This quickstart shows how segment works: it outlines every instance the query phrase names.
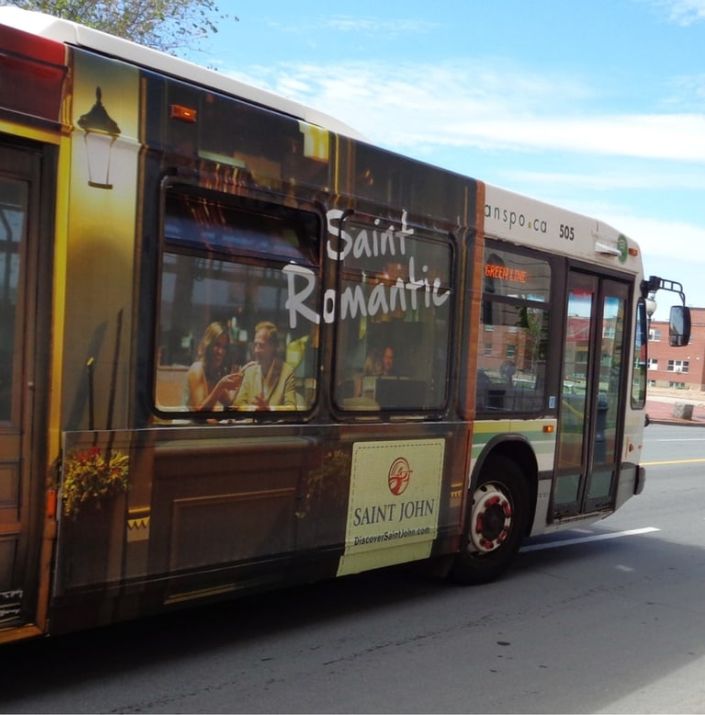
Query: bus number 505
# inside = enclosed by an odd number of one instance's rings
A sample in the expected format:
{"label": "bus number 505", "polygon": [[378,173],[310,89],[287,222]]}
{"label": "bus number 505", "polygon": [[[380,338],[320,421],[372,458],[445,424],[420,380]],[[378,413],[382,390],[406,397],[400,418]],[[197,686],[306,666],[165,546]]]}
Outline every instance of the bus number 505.
{"label": "bus number 505", "polygon": [[573,226],[570,226],[562,224],[560,226],[560,237],[566,240],[573,241],[575,237],[574,228]]}

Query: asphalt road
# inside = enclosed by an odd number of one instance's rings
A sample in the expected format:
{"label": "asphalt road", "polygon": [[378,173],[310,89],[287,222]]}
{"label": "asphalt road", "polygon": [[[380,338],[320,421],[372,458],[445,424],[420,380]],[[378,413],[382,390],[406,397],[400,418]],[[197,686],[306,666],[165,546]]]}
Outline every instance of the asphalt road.
{"label": "asphalt road", "polygon": [[0,712],[547,712],[705,712],[705,429],[652,425],[646,431],[645,460],[648,465],[647,490],[612,517],[594,526],[529,542],[509,575],[490,585],[465,589],[401,570],[369,574],[106,629],[7,647],[0,652]]}

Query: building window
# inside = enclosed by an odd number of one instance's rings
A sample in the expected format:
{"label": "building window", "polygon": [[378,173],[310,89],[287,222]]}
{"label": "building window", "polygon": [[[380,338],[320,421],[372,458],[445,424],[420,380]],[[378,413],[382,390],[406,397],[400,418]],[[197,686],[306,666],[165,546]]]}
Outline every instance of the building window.
{"label": "building window", "polygon": [[661,333],[660,329],[657,329],[653,328],[649,330],[649,341],[655,342],[659,342],[661,339]]}
{"label": "building window", "polygon": [[658,370],[658,359],[654,358],[649,358],[648,361],[648,370]]}
{"label": "building window", "polygon": [[667,371],[671,372],[684,373],[689,373],[689,361],[685,360],[669,360],[668,362]]}
{"label": "building window", "polygon": [[682,382],[672,381],[669,382],[669,387],[671,388],[682,389],[686,389],[686,383]]}

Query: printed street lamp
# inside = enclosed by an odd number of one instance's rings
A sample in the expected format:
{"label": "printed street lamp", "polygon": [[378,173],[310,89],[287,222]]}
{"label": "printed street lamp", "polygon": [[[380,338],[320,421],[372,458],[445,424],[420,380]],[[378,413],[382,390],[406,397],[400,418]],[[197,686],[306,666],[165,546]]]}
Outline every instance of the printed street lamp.
{"label": "printed street lamp", "polygon": [[120,134],[120,130],[117,124],[108,114],[102,103],[102,93],[99,85],[96,89],[96,102],[89,112],[81,116],[78,121],[78,125],[84,132],[88,165],[89,179],[88,184],[94,188],[110,189],[114,188],[110,182],[110,172],[111,154],[114,142]]}

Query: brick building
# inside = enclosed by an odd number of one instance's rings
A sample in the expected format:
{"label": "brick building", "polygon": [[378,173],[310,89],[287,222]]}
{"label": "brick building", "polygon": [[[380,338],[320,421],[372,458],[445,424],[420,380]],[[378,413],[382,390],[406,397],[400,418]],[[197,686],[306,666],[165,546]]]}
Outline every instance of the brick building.
{"label": "brick building", "polygon": [[692,328],[689,345],[685,347],[670,347],[668,338],[669,326],[668,321],[651,321],[649,333],[648,356],[648,368],[647,375],[650,386],[682,389],[687,390],[705,390],[705,308],[691,308]]}

